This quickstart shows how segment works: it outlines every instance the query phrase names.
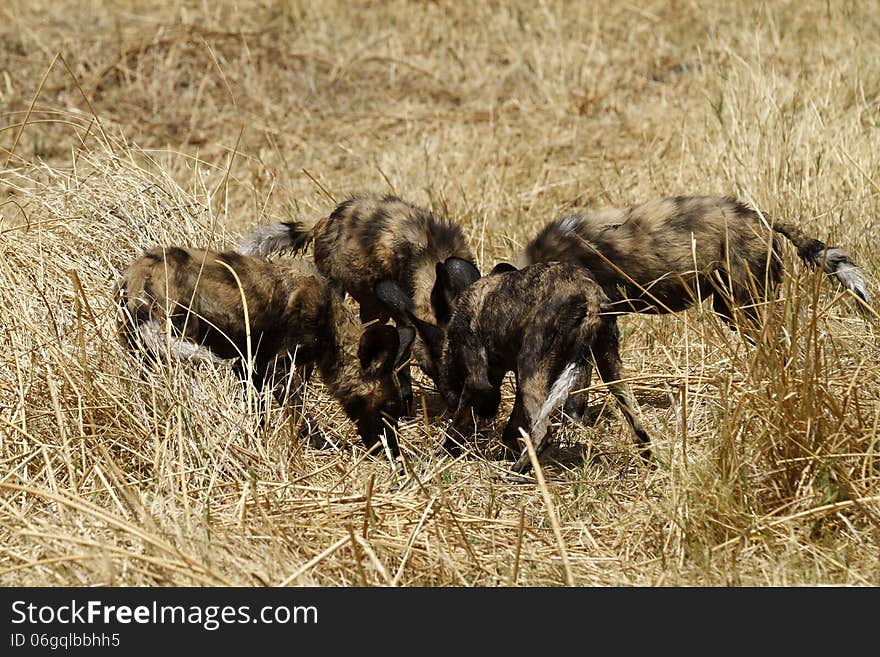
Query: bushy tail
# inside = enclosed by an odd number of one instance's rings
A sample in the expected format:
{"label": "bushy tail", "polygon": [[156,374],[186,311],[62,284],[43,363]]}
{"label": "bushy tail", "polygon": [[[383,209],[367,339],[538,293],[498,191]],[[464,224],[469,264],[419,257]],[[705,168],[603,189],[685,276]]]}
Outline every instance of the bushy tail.
{"label": "bushy tail", "polygon": [[834,276],[844,287],[855,295],[862,303],[858,304],[861,311],[872,311],[871,300],[863,275],[859,269],[850,259],[846,252],[838,248],[828,247],[821,241],[808,237],[795,225],[784,222],[776,221],[773,225],[773,229],[787,238],[797,248],[798,254],[806,263],[815,268],[821,267],[826,274]]}
{"label": "bushy tail", "polygon": [[283,222],[257,226],[242,238],[237,249],[238,254],[265,257],[271,253],[285,249],[291,249],[296,253],[304,250],[313,239],[313,226],[306,226],[303,222]]}

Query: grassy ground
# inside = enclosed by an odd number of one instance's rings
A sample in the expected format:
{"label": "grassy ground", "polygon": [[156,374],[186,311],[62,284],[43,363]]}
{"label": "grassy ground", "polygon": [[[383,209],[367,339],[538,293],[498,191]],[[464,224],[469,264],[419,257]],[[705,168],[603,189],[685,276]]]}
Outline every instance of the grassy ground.
{"label": "grassy ground", "polygon": [[[156,243],[224,247],[256,223],[321,216],[352,191],[391,191],[462,222],[484,270],[516,253],[544,222],[576,206],[621,205],[674,194],[730,193],[776,216],[798,219],[812,235],[849,250],[877,297],[880,256],[874,242],[880,210],[880,2],[399,2],[62,2],[6,0],[0,9],[0,574],[5,585],[564,585],[880,585],[880,352],[876,326],[862,320],[834,284],[804,270],[787,248],[787,273],[758,346],[749,347],[704,307],[667,317],[627,317],[621,321],[625,375],[632,378],[660,463],[651,471],[637,464],[622,417],[611,405],[591,428],[560,430],[541,483],[505,483],[505,463],[471,456],[438,461],[433,451],[448,417],[438,411],[401,428],[407,472],[394,477],[386,461],[365,456],[356,432],[316,379],[307,398],[335,444],[322,452],[297,443],[281,411],[269,404],[269,431],[259,430],[259,408],[244,396],[227,367],[172,367],[162,373],[139,373],[115,342],[111,288],[124,265]],[[590,399],[598,411],[609,396],[598,387]],[[426,409],[438,408],[433,391],[423,386]]]}

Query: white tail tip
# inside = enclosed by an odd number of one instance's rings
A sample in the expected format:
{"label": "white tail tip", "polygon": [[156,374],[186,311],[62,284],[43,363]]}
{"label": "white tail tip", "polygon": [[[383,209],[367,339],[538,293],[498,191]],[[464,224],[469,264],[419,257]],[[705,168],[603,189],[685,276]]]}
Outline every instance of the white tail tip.
{"label": "white tail tip", "polygon": [[291,246],[291,239],[289,227],[282,223],[275,223],[255,227],[240,241],[237,252],[243,255],[265,257],[271,253]]}
{"label": "white tail tip", "polygon": [[843,286],[850,291],[869,307],[871,306],[871,298],[861,271],[850,260],[847,254],[838,248],[829,248],[824,256],[824,271],[830,275],[834,275]]}
{"label": "white tail tip", "polygon": [[138,325],[138,332],[144,346],[152,350],[162,352],[167,349],[174,358],[184,361],[210,362],[215,364],[222,363],[223,359],[217,356],[207,348],[184,339],[168,336],[157,321],[151,320]]}

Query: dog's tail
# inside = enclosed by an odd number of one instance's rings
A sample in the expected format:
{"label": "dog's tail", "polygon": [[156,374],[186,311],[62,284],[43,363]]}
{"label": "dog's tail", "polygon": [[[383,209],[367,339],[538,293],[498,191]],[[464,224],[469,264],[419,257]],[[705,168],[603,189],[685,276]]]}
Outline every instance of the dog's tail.
{"label": "dog's tail", "polygon": [[814,268],[822,268],[826,274],[833,276],[860,301],[859,310],[873,313],[872,302],[862,272],[850,259],[847,253],[839,248],[826,246],[821,240],[808,237],[799,227],[791,223],[775,220],[772,225],[773,230],[787,238],[797,249],[799,257],[810,266]]}
{"label": "dog's tail", "polygon": [[308,225],[302,222],[293,221],[275,223],[257,226],[242,238],[237,248],[237,252],[243,255],[264,257],[276,251],[291,249],[296,253],[303,251],[313,239],[314,225]]}

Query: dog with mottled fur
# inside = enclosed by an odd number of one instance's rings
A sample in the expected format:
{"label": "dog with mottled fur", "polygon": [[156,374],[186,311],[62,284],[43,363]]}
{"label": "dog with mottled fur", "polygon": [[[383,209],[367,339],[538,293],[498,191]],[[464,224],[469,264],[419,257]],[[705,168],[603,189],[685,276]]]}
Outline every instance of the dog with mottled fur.
{"label": "dog with mottled fur", "polygon": [[[116,286],[120,312],[120,336],[125,347],[159,361],[167,355],[177,359],[218,362],[231,359],[242,378],[261,389],[266,381],[274,378],[273,392],[280,403],[302,406],[296,390],[308,380],[314,368],[355,425],[368,450],[384,437],[392,453],[397,456],[398,448],[394,428],[404,408],[395,369],[408,360],[415,335],[413,328],[376,324],[363,328],[358,318],[311,262],[300,259],[282,265],[228,251],[221,252],[170,246],[154,248],[132,262]],[[283,384],[289,374],[294,385]]]}
{"label": "dog with mottled fur", "polygon": [[[453,453],[458,451],[460,437],[468,435],[473,413],[486,419],[498,414],[503,377],[512,370],[516,384],[515,403],[500,439],[509,453],[519,457],[513,469],[521,473],[530,467],[529,453],[520,446],[520,430],[525,431],[533,441],[538,455],[550,444],[550,414],[564,402],[586,366],[594,362],[603,380],[608,384],[632,430],[643,458],[650,458],[649,437],[637,416],[637,405],[629,387],[620,382],[619,334],[615,314],[606,312],[610,300],[586,269],[569,263],[540,263],[518,270],[512,265],[502,262],[491,273],[463,290],[441,337],[439,391],[454,415],[444,447]],[[397,314],[413,313],[405,296],[395,297],[388,293]],[[423,336],[429,343],[438,337],[429,332]],[[416,323],[416,330],[424,330],[423,323]]]}
{"label": "dog with mottled fur", "polygon": [[539,262],[559,261],[576,263],[589,269],[619,312],[668,313],[684,310],[697,301],[712,297],[713,308],[725,321],[734,324],[733,309],[738,308],[753,322],[758,323],[757,308],[780,282],[782,274],[781,244],[776,234],[782,235],[794,244],[801,259],[812,267],[818,267],[836,278],[860,303],[860,307],[870,307],[871,301],[863,276],[844,251],[809,237],[795,224],[766,216],[734,198],[713,196],[681,196],[650,201],[626,208],[615,208],[570,214],[550,222],[528,243],[517,263],[522,266]]}
{"label": "dog with mottled fur", "polygon": [[[655,200],[624,208],[613,208],[570,214],[549,222],[527,245],[517,261],[518,266],[554,261],[576,263],[589,271],[612,302],[609,310],[620,313],[669,313],[682,311],[698,301],[711,297],[713,310],[733,328],[737,328],[734,310],[739,310],[752,327],[760,326],[759,308],[781,281],[783,265],[779,234],[790,240],[803,262],[836,278],[855,298],[860,309],[871,313],[871,299],[862,274],[844,251],[809,237],[794,223],[767,217],[735,198],[715,196],[682,196]],[[586,408],[586,394],[566,404],[568,414],[580,418]],[[576,387],[589,387],[589,369]]]}
{"label": "dog with mottled fur", "polygon": [[[387,321],[392,314],[387,294],[408,296],[414,308],[413,317],[427,327],[443,327],[448,323],[458,294],[481,275],[460,226],[445,218],[393,195],[364,194],[349,198],[338,205],[330,214],[311,225],[301,222],[275,223],[255,228],[243,238],[237,250],[242,254],[265,256],[277,250],[288,249],[298,253],[314,242],[314,263],[339,291],[347,293],[358,302],[362,321],[374,320]],[[439,354],[431,351],[423,339],[417,339],[413,351],[416,360],[424,372],[436,382],[438,375]]]}

